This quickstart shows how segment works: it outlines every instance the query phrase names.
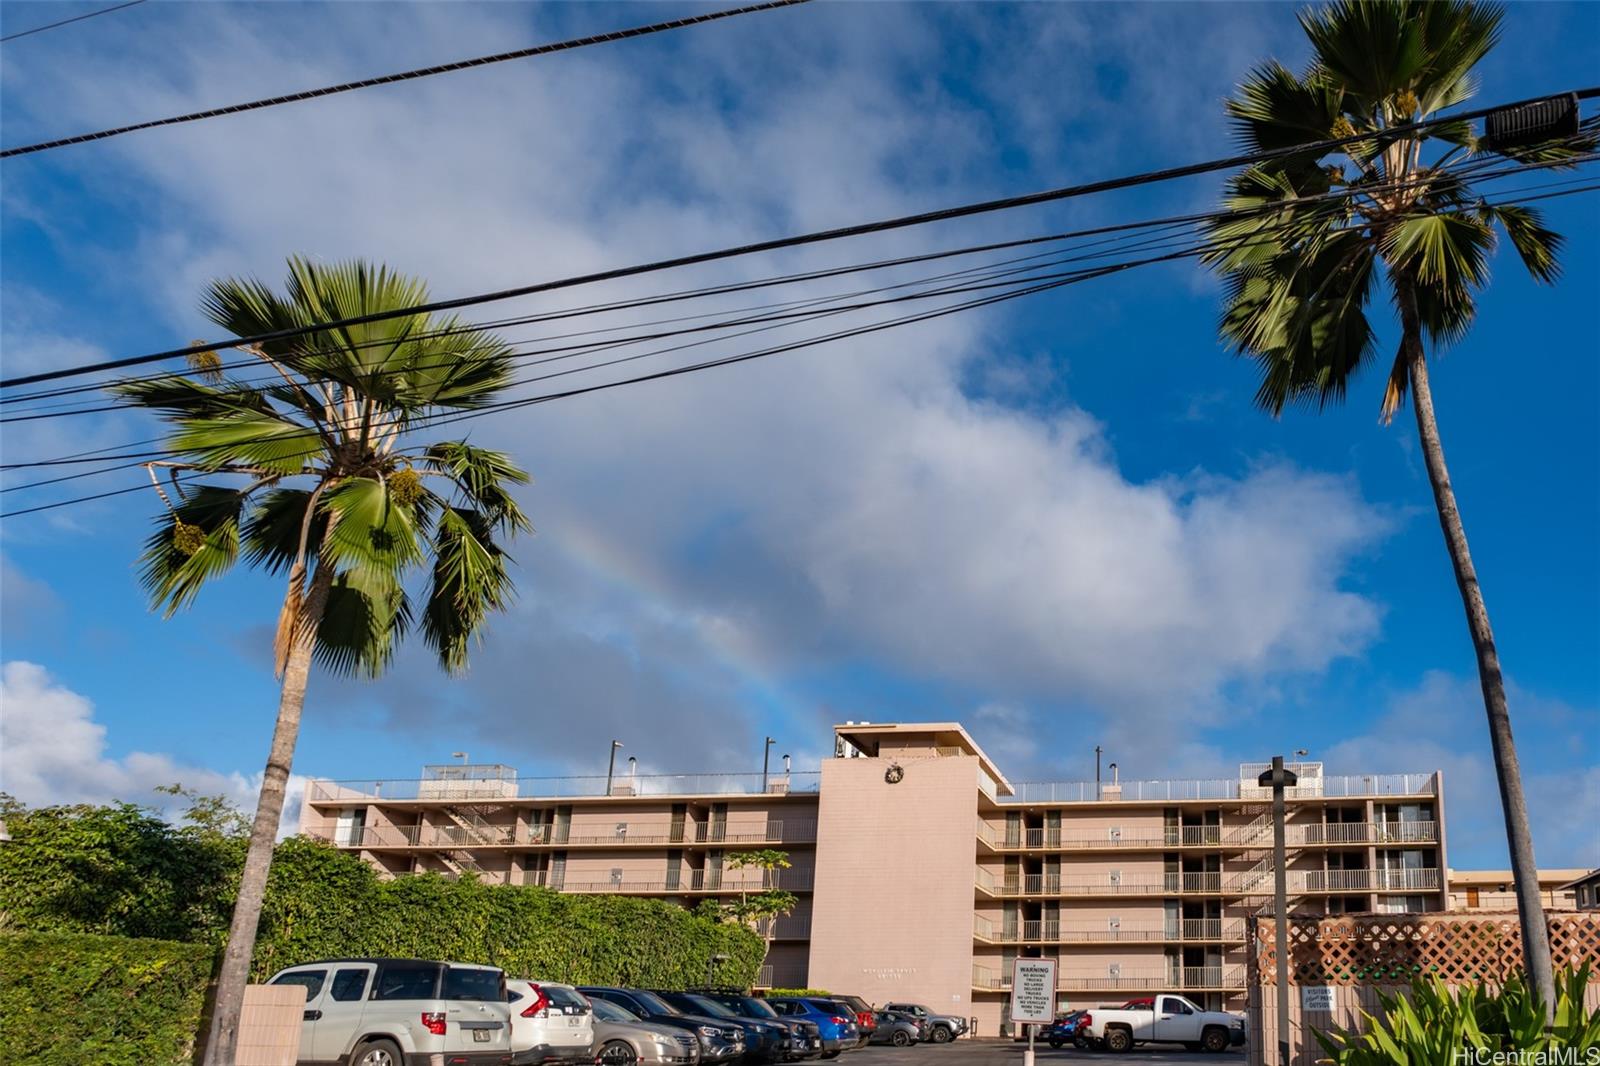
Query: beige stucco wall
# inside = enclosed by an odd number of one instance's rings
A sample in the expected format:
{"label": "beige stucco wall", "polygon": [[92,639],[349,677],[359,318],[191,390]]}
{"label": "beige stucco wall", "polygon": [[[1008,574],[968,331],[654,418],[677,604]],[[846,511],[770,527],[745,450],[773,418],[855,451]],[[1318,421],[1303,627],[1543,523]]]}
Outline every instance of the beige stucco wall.
{"label": "beige stucco wall", "polygon": [[905,758],[903,781],[890,785],[883,778],[891,760],[878,758],[834,759],[823,765],[808,983],[836,992],[856,994],[875,1004],[893,1000],[920,1001],[932,1009],[971,1014],[971,986],[974,843],[979,762],[975,757]]}

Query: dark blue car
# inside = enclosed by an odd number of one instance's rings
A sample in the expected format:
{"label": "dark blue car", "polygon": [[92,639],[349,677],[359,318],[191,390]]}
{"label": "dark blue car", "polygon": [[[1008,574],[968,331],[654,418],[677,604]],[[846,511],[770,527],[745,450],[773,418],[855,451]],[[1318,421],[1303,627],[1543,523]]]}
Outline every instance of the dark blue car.
{"label": "dark blue car", "polygon": [[835,1058],[844,1050],[855,1047],[859,1042],[859,1030],[854,1013],[845,1005],[823,997],[777,997],[767,999],[774,1011],[784,1018],[794,1018],[811,1022],[818,1026],[824,1049],[822,1058]]}
{"label": "dark blue car", "polygon": [[1049,1026],[1043,1029],[1039,1034],[1041,1038],[1047,1041],[1052,1048],[1059,1048],[1066,1045],[1075,1045],[1087,1041],[1087,1035],[1085,1031],[1089,1018],[1088,1012],[1080,1010],[1059,1017]]}

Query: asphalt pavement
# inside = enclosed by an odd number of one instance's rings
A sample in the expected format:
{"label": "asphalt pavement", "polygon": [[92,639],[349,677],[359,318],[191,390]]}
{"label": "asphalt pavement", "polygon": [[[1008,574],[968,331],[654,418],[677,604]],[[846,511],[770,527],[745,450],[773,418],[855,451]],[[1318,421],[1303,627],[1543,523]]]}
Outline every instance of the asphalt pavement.
{"label": "asphalt pavement", "polygon": [[[962,1039],[949,1044],[927,1044],[904,1048],[872,1046],[848,1053],[833,1062],[841,1066],[1021,1066],[1025,1044],[1007,1041]],[[1213,1054],[1189,1052],[1177,1047],[1138,1047],[1125,1054],[1080,1051],[1070,1048],[1055,1050],[1041,1044],[1036,1046],[1036,1061],[1042,1066],[1065,1066],[1070,1062],[1113,1059],[1123,1066],[1243,1066],[1245,1056],[1242,1050]]]}

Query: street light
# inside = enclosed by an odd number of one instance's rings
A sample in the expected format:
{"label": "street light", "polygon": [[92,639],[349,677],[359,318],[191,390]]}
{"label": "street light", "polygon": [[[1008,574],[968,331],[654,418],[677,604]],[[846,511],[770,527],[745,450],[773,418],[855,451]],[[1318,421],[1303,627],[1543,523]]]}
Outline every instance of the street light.
{"label": "street light", "polygon": [[764,794],[768,791],[769,783],[769,765],[771,748],[775,743],[775,739],[768,735],[765,739],[763,762],[763,782],[762,793]]}
{"label": "street light", "polygon": [[460,759],[464,765],[467,763],[468,757],[468,753],[464,752],[453,752],[451,758]]}
{"label": "street light", "polygon": [[707,983],[708,987],[715,987],[715,976],[716,968],[730,959],[730,956],[719,954],[713,954],[708,961],[708,974]]}
{"label": "street light", "polygon": [[618,749],[624,747],[623,743],[619,740],[614,739],[611,743],[610,757],[608,767],[606,795],[611,796],[616,754]]}
{"label": "street light", "polygon": [[1271,769],[1258,777],[1259,787],[1271,787],[1273,794],[1274,866],[1275,882],[1275,931],[1278,1045],[1280,1066],[1289,1066],[1290,1060],[1287,915],[1285,817],[1285,789],[1297,785],[1297,774],[1285,768],[1283,755],[1272,757]]}

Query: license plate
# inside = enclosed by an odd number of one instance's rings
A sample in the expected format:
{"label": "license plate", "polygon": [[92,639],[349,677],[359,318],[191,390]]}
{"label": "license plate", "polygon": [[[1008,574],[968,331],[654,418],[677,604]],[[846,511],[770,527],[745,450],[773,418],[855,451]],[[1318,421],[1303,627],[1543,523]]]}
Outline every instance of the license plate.
{"label": "license plate", "polygon": [[473,1038],[475,1042],[479,1042],[486,1043],[490,1041],[491,1035],[491,1031],[486,1029],[473,1029]]}

